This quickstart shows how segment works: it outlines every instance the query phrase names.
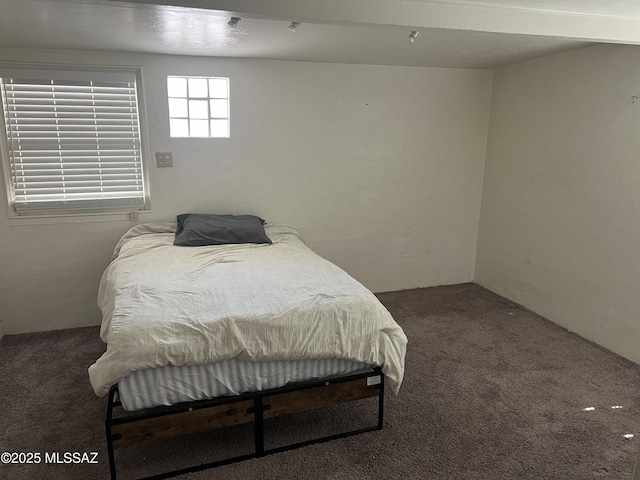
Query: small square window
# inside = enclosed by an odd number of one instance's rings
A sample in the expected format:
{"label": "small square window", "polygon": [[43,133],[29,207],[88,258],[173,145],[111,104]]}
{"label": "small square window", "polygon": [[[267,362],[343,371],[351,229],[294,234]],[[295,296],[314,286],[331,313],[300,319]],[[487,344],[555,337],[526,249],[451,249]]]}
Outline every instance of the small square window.
{"label": "small square window", "polygon": [[226,99],[214,99],[209,101],[210,103],[210,112],[212,118],[228,118],[228,103]]}
{"label": "small square window", "polygon": [[187,98],[187,78],[181,77],[168,77],[168,91],[169,97],[176,97]]}
{"label": "small square window", "polygon": [[208,123],[207,120],[190,120],[189,123],[190,136],[195,137],[206,137],[210,136],[209,133]]}
{"label": "small square window", "polygon": [[228,138],[230,134],[229,113],[229,79],[221,77],[202,77],[168,76],[167,81],[169,109],[170,137]]}
{"label": "small square window", "polygon": [[228,79],[224,78],[209,78],[209,86],[210,98],[228,98]]}
{"label": "small square window", "polygon": [[191,77],[188,80],[188,96],[191,98],[209,98],[208,88],[208,84],[207,79],[203,78]]}
{"label": "small square window", "polygon": [[171,118],[188,118],[188,104],[186,99],[178,98],[169,98],[169,113]]}
{"label": "small square window", "polygon": [[189,127],[187,119],[170,119],[170,137],[189,137]]}
{"label": "small square window", "polygon": [[210,121],[211,127],[212,136],[219,137],[229,137],[228,125],[228,121],[224,120],[216,119]]}
{"label": "small square window", "polygon": [[210,118],[209,112],[206,100],[189,100],[189,118],[192,119],[205,119],[205,120]]}

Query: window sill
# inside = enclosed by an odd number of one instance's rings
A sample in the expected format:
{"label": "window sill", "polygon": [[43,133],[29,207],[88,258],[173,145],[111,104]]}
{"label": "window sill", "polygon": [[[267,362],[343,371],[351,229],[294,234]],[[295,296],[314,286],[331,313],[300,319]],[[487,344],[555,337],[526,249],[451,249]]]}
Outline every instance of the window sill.
{"label": "window sill", "polygon": [[130,222],[134,224],[143,222],[141,216],[152,213],[151,209],[141,211],[132,211],[139,215],[138,220],[130,220],[130,212],[106,212],[84,213],[39,214],[18,216],[14,215],[9,217],[8,222],[10,226],[46,225],[51,224],[74,223],[116,222]]}

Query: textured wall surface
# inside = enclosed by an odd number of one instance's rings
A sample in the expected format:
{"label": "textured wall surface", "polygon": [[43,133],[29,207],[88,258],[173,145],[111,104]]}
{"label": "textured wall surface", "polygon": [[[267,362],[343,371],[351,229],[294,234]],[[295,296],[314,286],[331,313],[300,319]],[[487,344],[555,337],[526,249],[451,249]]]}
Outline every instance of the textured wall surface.
{"label": "textured wall surface", "polygon": [[640,204],[640,47],[608,45],[587,48],[497,70],[495,74],[477,257],[476,282],[519,303],[577,333],[637,362],[640,356]]}
{"label": "textured wall surface", "polygon": [[[473,279],[492,77],[491,71],[402,67],[388,67],[147,55],[69,52],[0,50],[0,60],[12,60],[83,64],[142,65],[150,152],[172,151],[175,167],[159,169],[150,164],[152,212],[140,214],[140,221],[173,219],[179,213],[250,213],[298,228],[311,248],[338,265],[375,292],[465,282]],[[101,320],[95,304],[99,280],[118,238],[132,225],[126,216],[8,220],[5,202],[0,202],[0,313],[6,334],[96,324]],[[165,76],[178,75],[229,76],[231,91],[231,139],[170,139]]]}

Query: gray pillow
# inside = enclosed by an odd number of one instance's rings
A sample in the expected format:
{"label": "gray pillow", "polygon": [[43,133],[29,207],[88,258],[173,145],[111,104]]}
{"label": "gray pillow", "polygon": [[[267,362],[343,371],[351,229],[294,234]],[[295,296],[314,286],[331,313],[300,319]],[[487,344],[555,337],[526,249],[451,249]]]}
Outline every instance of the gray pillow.
{"label": "gray pillow", "polygon": [[250,243],[259,244],[272,244],[263,227],[264,220],[254,215],[224,215],[202,214],[182,214],[177,216],[178,223],[174,241],[174,245],[185,246],[197,246]]}

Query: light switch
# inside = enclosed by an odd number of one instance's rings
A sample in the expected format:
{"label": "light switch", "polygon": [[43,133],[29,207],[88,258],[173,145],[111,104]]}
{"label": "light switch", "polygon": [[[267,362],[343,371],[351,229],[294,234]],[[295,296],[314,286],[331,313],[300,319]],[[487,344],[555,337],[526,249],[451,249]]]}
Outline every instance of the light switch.
{"label": "light switch", "polygon": [[158,168],[169,167],[173,167],[173,163],[172,154],[171,152],[156,152],[156,163]]}

